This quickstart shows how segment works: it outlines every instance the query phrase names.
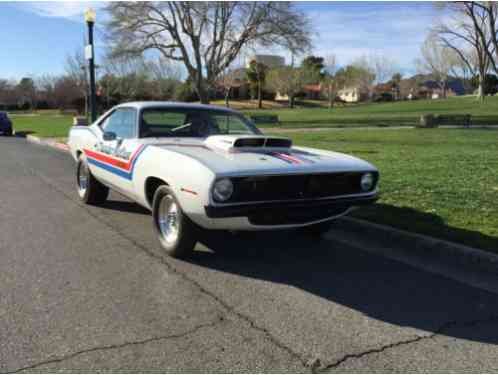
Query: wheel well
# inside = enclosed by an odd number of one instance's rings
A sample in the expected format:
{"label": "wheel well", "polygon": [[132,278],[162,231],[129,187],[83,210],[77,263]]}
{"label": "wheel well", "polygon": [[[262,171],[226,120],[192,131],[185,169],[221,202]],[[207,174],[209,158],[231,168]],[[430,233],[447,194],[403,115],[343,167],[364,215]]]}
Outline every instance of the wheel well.
{"label": "wheel well", "polygon": [[153,200],[155,192],[159,186],[164,185],[168,185],[166,182],[156,177],[149,177],[146,179],[145,186],[145,194],[147,202],[148,203],[151,208],[152,206]]}

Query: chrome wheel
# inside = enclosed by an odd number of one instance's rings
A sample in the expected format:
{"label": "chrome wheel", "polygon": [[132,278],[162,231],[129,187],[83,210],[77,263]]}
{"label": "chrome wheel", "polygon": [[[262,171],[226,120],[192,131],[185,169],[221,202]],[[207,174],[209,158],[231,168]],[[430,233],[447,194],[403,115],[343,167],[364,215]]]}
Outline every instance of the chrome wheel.
{"label": "chrome wheel", "polygon": [[178,239],[179,233],[179,209],[177,204],[174,199],[171,195],[165,195],[162,199],[159,206],[158,215],[158,225],[162,236],[167,243],[171,244],[175,243]]}
{"label": "chrome wheel", "polygon": [[81,163],[79,168],[78,171],[78,193],[82,198],[85,194],[88,188],[89,176],[89,172],[87,166],[83,163]]}

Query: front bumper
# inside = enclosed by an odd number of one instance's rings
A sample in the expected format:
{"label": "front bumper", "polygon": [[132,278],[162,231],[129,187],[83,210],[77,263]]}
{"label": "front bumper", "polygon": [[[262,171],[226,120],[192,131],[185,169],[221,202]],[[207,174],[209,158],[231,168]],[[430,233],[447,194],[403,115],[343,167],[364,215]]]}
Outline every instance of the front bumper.
{"label": "front bumper", "polygon": [[343,215],[352,207],[374,203],[379,198],[376,192],[371,194],[362,196],[352,197],[291,201],[257,203],[228,205],[224,206],[205,206],[205,212],[207,217],[211,219],[247,218],[250,226],[260,227],[271,226],[297,226],[310,224],[322,221]]}

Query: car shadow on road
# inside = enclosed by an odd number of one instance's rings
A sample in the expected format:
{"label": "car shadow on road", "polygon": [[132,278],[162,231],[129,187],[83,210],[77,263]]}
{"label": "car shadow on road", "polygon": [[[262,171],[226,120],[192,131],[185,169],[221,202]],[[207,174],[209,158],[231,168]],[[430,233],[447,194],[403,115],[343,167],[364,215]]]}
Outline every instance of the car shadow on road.
{"label": "car shadow on road", "polygon": [[151,215],[150,211],[139,205],[133,202],[125,200],[111,200],[109,199],[103,203],[100,207],[104,209],[123,212],[130,213],[145,215]]}
{"label": "car shadow on road", "polygon": [[[498,296],[444,277],[428,273],[410,266],[356,249],[343,246],[331,239],[316,241],[296,232],[282,231],[231,235],[227,233],[212,233],[204,236],[202,243],[212,251],[197,251],[189,262],[205,268],[248,278],[287,285],[360,312],[377,320],[401,327],[411,327],[429,332],[440,332],[442,327],[447,327],[443,334],[479,342],[498,343],[498,326],[494,325],[485,330],[461,329],[460,324],[471,325],[477,321],[491,319],[498,322]],[[452,327],[455,322],[459,327]]]}

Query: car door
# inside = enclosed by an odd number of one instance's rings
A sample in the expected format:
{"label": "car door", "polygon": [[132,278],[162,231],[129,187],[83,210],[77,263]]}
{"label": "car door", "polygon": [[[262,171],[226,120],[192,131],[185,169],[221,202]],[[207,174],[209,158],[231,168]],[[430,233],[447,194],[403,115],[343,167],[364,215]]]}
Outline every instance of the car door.
{"label": "car door", "polygon": [[127,195],[133,195],[132,183],[134,159],[139,148],[137,141],[137,110],[134,108],[122,107],[115,110],[98,124],[102,131],[99,141],[95,144],[94,152],[88,160],[93,174],[100,180],[107,185]]}

